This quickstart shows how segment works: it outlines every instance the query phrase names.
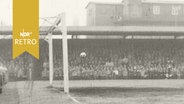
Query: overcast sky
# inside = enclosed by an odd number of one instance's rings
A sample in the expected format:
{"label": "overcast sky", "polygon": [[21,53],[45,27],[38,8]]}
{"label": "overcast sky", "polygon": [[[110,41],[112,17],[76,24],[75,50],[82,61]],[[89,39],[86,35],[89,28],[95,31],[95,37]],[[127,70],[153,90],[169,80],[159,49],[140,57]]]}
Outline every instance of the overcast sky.
{"label": "overcast sky", "polygon": [[[86,23],[86,12],[85,8],[87,4],[91,1],[100,2],[120,2],[123,0],[40,0],[40,17],[50,17],[55,16],[62,12],[66,12],[67,16],[67,25],[73,25],[74,23],[74,21],[78,21],[78,25],[85,25]],[[12,23],[12,0],[0,0],[0,24],[7,25],[11,25]],[[184,1],[184,0],[156,0],[158,1]],[[41,20],[40,25],[42,25],[46,23]],[[155,0],[151,0],[154,1],[156,1]]]}

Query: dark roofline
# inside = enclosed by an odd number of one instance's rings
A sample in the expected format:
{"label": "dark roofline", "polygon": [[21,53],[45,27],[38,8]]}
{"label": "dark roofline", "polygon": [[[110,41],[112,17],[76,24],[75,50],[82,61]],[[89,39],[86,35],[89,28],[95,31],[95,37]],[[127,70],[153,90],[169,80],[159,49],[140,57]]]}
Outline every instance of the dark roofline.
{"label": "dark roofline", "polygon": [[[158,34],[171,35],[173,36],[182,35],[183,37],[184,33],[184,27],[165,26],[76,26],[69,26],[71,27],[67,27],[68,34],[71,35],[121,35],[125,34],[140,35],[144,35],[155,34],[160,35]],[[12,33],[12,27],[3,27],[5,28],[0,28],[0,35],[11,35]],[[47,35],[47,34],[49,27],[43,26],[41,27],[40,28],[40,35]],[[60,35],[61,33],[62,32],[58,29],[55,29],[53,33],[53,35]]]}

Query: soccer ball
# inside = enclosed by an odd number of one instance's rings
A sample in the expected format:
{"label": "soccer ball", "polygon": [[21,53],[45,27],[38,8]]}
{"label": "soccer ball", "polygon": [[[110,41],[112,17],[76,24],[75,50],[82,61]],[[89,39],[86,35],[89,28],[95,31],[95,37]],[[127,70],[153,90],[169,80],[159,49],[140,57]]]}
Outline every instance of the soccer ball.
{"label": "soccer ball", "polygon": [[80,57],[86,57],[86,53],[85,52],[81,52],[80,55]]}

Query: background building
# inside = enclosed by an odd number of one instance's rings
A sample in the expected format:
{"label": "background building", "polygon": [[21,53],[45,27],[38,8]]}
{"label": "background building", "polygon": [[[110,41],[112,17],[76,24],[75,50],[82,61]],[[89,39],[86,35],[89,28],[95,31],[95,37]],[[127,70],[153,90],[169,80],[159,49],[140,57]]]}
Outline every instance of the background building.
{"label": "background building", "polygon": [[112,26],[131,25],[162,25],[169,26],[167,25],[174,26],[179,26],[184,25],[184,4],[180,2],[155,2],[149,1],[151,2],[140,0],[125,0],[120,3],[113,3],[115,4],[109,3],[99,3],[91,2],[87,5],[86,10],[87,8],[87,25],[90,26]]}

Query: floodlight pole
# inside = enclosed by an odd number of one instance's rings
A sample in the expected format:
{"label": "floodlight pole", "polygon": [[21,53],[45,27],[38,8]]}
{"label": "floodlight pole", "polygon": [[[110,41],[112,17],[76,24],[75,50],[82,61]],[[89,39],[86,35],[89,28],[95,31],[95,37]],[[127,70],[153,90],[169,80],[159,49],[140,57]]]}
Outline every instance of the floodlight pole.
{"label": "floodlight pole", "polygon": [[50,74],[49,72],[49,78],[50,86],[54,85],[53,84],[53,47],[52,34],[50,33],[48,33],[49,43],[49,70]]}
{"label": "floodlight pole", "polygon": [[62,24],[61,28],[62,36],[63,37],[62,40],[63,45],[62,43],[63,49],[62,47],[63,51],[63,66],[64,80],[64,91],[65,93],[69,93],[69,84],[68,69],[68,49],[67,34],[66,20],[66,16],[65,13],[60,14],[62,15],[61,18],[61,24]]}

